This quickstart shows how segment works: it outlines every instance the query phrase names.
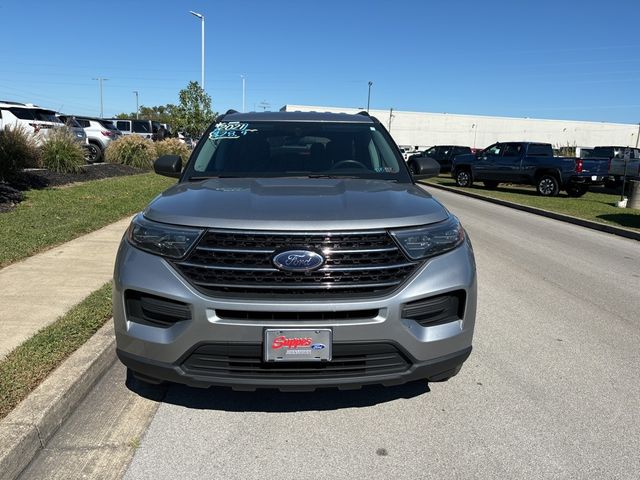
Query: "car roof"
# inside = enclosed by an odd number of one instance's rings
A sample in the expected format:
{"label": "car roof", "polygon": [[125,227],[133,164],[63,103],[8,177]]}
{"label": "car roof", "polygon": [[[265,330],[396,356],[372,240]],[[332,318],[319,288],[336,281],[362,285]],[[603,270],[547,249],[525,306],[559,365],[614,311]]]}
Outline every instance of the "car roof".
{"label": "car roof", "polygon": [[3,108],[13,108],[17,107],[19,108],[34,109],[52,111],[49,109],[45,108],[29,103],[23,103],[10,101],[0,100],[0,107]]}
{"label": "car roof", "polygon": [[277,111],[279,112],[255,112],[241,113],[235,112],[224,115],[224,121],[253,122],[263,121],[280,122],[285,122],[289,121],[298,122],[320,122],[343,123],[351,123],[374,124],[374,119],[367,114],[352,114],[328,112],[303,112],[299,111],[285,112]]}

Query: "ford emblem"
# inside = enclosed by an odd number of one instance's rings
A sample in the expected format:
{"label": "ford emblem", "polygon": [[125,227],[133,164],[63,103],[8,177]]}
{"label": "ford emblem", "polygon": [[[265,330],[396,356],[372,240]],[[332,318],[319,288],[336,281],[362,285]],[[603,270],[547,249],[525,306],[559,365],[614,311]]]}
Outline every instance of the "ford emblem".
{"label": "ford emblem", "polygon": [[286,271],[295,271],[302,272],[314,270],[320,267],[324,262],[324,257],[316,252],[304,250],[289,250],[276,254],[273,258],[273,263],[278,269]]}
{"label": "ford emblem", "polygon": [[311,345],[311,349],[316,350],[321,350],[327,347],[324,344],[320,343],[316,343]]}

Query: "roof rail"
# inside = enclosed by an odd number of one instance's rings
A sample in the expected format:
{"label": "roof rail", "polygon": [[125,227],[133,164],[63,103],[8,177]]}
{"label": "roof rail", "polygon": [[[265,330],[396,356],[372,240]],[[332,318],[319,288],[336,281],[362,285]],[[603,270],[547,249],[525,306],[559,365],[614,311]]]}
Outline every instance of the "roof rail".
{"label": "roof rail", "polygon": [[370,116],[369,112],[365,111],[361,111],[357,113],[357,115],[361,115],[365,116],[370,117]]}
{"label": "roof rail", "polygon": [[239,113],[238,111],[233,109],[229,109],[225,114],[226,115],[232,114]]}

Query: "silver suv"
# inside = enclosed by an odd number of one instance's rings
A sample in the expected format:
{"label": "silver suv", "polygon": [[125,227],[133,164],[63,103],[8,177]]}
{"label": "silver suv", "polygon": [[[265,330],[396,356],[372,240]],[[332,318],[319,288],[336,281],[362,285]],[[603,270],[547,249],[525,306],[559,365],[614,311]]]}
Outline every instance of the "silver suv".
{"label": "silver suv", "polygon": [[88,141],[88,153],[87,162],[92,163],[103,161],[104,151],[112,141],[120,137],[121,134],[115,126],[110,122],[104,119],[78,116],[74,119],[84,128]]}
{"label": "silver suv", "polygon": [[120,246],[114,271],[113,310],[118,355],[134,378],[151,383],[166,380],[196,386],[223,385],[238,389],[272,387],[284,390],[307,390],[319,387],[353,388],[366,384],[392,385],[419,379],[441,381],[456,375],[471,351],[476,309],[476,270],[471,244],[458,219],[413,181],[418,178],[436,175],[440,167],[430,158],[419,159],[413,179],[393,141],[381,123],[366,114],[353,115],[324,113],[276,112],[241,114],[233,112],[227,114],[206,132],[183,171],[180,156],[164,156],[155,162],[156,173],[179,178],[179,182],[152,201],[132,222]]}

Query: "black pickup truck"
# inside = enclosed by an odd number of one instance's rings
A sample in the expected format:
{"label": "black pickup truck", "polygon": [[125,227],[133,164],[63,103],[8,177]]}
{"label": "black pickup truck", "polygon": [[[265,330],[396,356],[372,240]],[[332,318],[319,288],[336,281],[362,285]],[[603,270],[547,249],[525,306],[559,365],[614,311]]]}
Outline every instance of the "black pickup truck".
{"label": "black pickup truck", "polygon": [[514,183],[527,184],[536,186],[538,194],[545,196],[556,196],[562,188],[570,197],[580,197],[588,191],[589,186],[603,184],[608,175],[609,158],[584,158],[554,157],[551,144],[524,142],[495,143],[474,155],[463,155],[454,157],[451,174],[459,187],[470,187],[474,181],[482,181],[487,188],[495,188],[501,183]]}

